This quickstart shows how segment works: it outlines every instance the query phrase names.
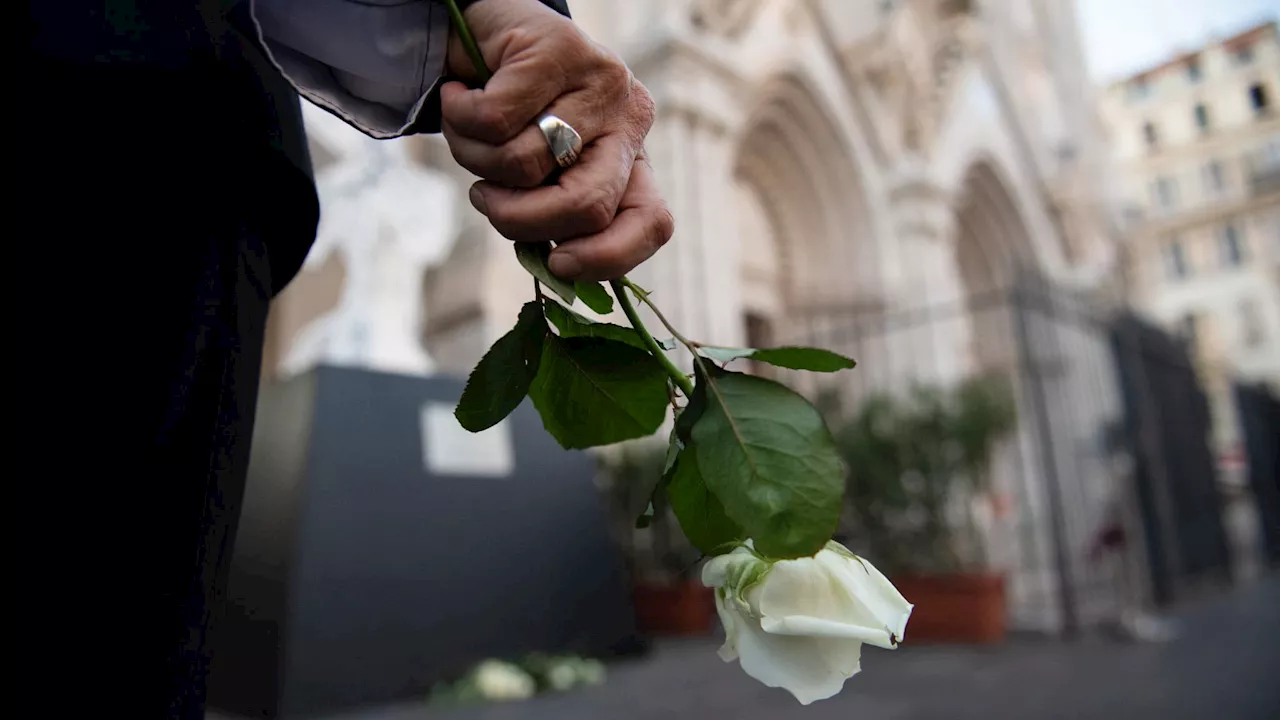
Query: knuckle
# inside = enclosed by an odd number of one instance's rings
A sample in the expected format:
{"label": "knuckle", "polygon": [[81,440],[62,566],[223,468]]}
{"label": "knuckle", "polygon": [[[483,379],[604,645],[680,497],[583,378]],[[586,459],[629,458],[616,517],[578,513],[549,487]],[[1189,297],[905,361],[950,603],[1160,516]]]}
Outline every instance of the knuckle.
{"label": "knuckle", "polygon": [[590,233],[602,231],[610,225],[614,218],[616,208],[612,194],[608,189],[600,187],[592,187],[584,190],[581,194],[575,214],[583,226],[584,231]]}
{"label": "knuckle", "polygon": [[511,51],[518,51],[534,46],[543,34],[539,29],[526,23],[520,23],[506,28],[498,40],[498,46]]}
{"label": "knuckle", "polygon": [[632,76],[630,71],[620,59],[612,55],[605,55],[602,59],[601,65],[597,76],[602,85],[611,93],[625,94],[632,83]]}
{"label": "knuckle", "polygon": [[675,219],[666,203],[662,202],[655,209],[651,223],[651,233],[650,237],[654,251],[667,243],[674,234],[675,226]]}
{"label": "knuckle", "polygon": [[556,22],[547,27],[543,35],[553,47],[579,55],[583,54],[588,45],[586,38],[573,22]]}
{"label": "knuckle", "polygon": [[656,106],[652,96],[644,85],[638,81],[634,81],[631,86],[630,95],[632,103],[634,121],[640,129],[642,135],[646,135],[654,122],[656,115]]}
{"label": "knuckle", "polygon": [[511,148],[503,152],[502,170],[506,180],[513,183],[524,186],[531,186],[539,184],[546,176],[546,169],[539,155],[522,148]]}
{"label": "knuckle", "polygon": [[509,136],[511,122],[506,111],[495,103],[481,103],[476,109],[474,122],[480,132],[490,138],[505,138]]}
{"label": "knuckle", "polygon": [[464,149],[457,145],[451,144],[449,146],[451,154],[455,161],[459,166],[473,175],[480,178],[484,178],[487,169],[482,162],[477,159],[474,154]]}

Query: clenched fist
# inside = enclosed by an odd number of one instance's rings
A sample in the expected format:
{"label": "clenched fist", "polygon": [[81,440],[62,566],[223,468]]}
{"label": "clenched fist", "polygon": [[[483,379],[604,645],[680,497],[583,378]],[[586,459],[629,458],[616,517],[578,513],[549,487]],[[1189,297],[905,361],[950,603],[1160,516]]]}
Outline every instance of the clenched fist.
{"label": "clenched fist", "polygon": [[[440,89],[443,133],[457,162],[482,179],[470,189],[471,202],[501,234],[514,241],[557,241],[549,262],[553,273],[568,279],[596,280],[617,278],[648,258],[672,236],[673,219],[659,193],[642,144],[654,118],[653,100],[620,59],[587,38],[573,22],[534,0],[481,0],[465,10],[465,17],[493,75],[483,88],[471,89],[461,82],[449,82]],[[569,123],[581,136],[584,148],[578,160],[556,177],[554,184],[544,184],[558,167],[536,122],[546,112]],[[473,80],[477,74],[456,35],[450,41],[447,65],[452,76]]]}

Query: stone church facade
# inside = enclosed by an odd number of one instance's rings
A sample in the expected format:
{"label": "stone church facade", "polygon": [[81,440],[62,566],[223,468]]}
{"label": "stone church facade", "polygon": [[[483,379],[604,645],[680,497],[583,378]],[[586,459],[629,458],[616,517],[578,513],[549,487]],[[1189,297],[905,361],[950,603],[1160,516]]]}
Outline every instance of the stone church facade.
{"label": "stone church facade", "polygon": [[[574,16],[592,37],[621,55],[657,100],[658,116],[646,145],[678,225],[672,242],[633,274],[688,337],[723,345],[821,339],[823,324],[852,313],[881,317],[925,307],[957,307],[955,318],[920,330],[831,343],[859,358],[851,395],[906,387],[912,381],[948,382],[1005,366],[1012,349],[971,306],[975,297],[1004,290],[1026,274],[1057,287],[1095,293],[1110,286],[1116,247],[1109,189],[1109,160],[1082,54],[1073,1],[1055,0],[574,0]],[[510,327],[532,287],[504,241],[465,202],[466,173],[456,168],[439,138],[415,138],[386,144],[397,161],[420,172],[421,188],[447,185],[447,237],[404,221],[370,229],[327,214],[317,251],[273,311],[266,374],[293,373],[317,362],[350,362],[399,371],[414,367],[465,375],[490,343]],[[1063,622],[1046,597],[1055,597],[1047,539],[1034,551],[1044,562],[1016,561],[1017,547],[1003,554],[1012,574],[1010,618],[1014,626],[1054,630]],[[1023,516],[987,528],[993,546],[1017,546],[1027,534],[1044,540],[1050,533],[1037,472],[1008,471]],[[313,147],[326,208],[337,185],[324,178],[370,164],[367,147],[316,119]],[[378,336],[414,331],[428,359],[375,358]],[[1083,529],[1097,523],[1109,492],[1102,480],[1070,509]],[[375,277],[396,267],[398,299],[352,289],[353,279]],[[1066,341],[1067,351],[1094,365],[1103,361],[1100,349]],[[1108,418],[1076,417],[1083,438]],[[318,331],[338,315],[348,318],[340,330]],[[1072,557],[1084,553],[1084,530],[1071,546]],[[411,251],[414,242],[426,242],[432,251]],[[400,278],[410,266],[421,282]]]}

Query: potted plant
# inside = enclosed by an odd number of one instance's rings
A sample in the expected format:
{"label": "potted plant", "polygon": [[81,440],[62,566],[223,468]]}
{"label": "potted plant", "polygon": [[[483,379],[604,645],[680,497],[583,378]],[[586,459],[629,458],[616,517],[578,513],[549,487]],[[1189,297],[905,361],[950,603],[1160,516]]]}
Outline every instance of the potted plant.
{"label": "potted plant", "polygon": [[836,425],[835,437],[847,464],[849,513],[845,525],[851,546],[860,546],[882,566],[906,598],[916,605],[910,625],[913,639],[942,641],[997,642],[1003,638],[1005,623],[1004,578],[988,567],[984,536],[973,509],[973,500],[990,492],[990,467],[997,443],[1011,432],[1016,422],[1013,399],[1006,380],[997,376],[979,376],[948,390],[917,386],[905,398],[879,394],[864,401],[853,419]]}
{"label": "potted plant", "polygon": [[609,495],[615,535],[624,549],[633,582],[633,600],[638,629],[646,635],[707,635],[714,626],[716,617],[713,592],[702,584],[696,572],[700,554],[685,538],[670,510],[665,507],[655,507],[648,527],[641,533],[636,527],[636,519],[647,503],[655,482],[662,474],[665,461],[665,447],[644,441],[621,445],[602,455],[603,480]]}

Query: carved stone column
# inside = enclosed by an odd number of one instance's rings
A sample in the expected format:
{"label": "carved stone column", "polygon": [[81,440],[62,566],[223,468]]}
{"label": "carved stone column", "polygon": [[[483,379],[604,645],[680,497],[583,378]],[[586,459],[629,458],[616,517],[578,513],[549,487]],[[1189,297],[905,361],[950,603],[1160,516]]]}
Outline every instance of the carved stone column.
{"label": "carved stone column", "polygon": [[[732,346],[744,342],[738,243],[732,220],[733,149],[726,121],[696,99],[700,87],[705,89],[711,69],[703,65],[696,51],[672,41],[670,53],[655,53],[639,65],[637,71],[656,99],[660,111],[646,143],[663,194],[675,218],[675,233],[670,243],[631,275],[634,280],[654,293],[654,299],[677,328],[691,339]],[[655,334],[666,332],[647,310],[644,318]]]}
{"label": "carved stone column", "polygon": [[948,196],[918,173],[907,172],[890,192],[896,235],[895,287],[890,289],[890,327],[886,333],[895,362],[895,385],[916,381],[949,385],[969,375],[974,370],[972,355],[973,323],[956,255],[955,215]]}

